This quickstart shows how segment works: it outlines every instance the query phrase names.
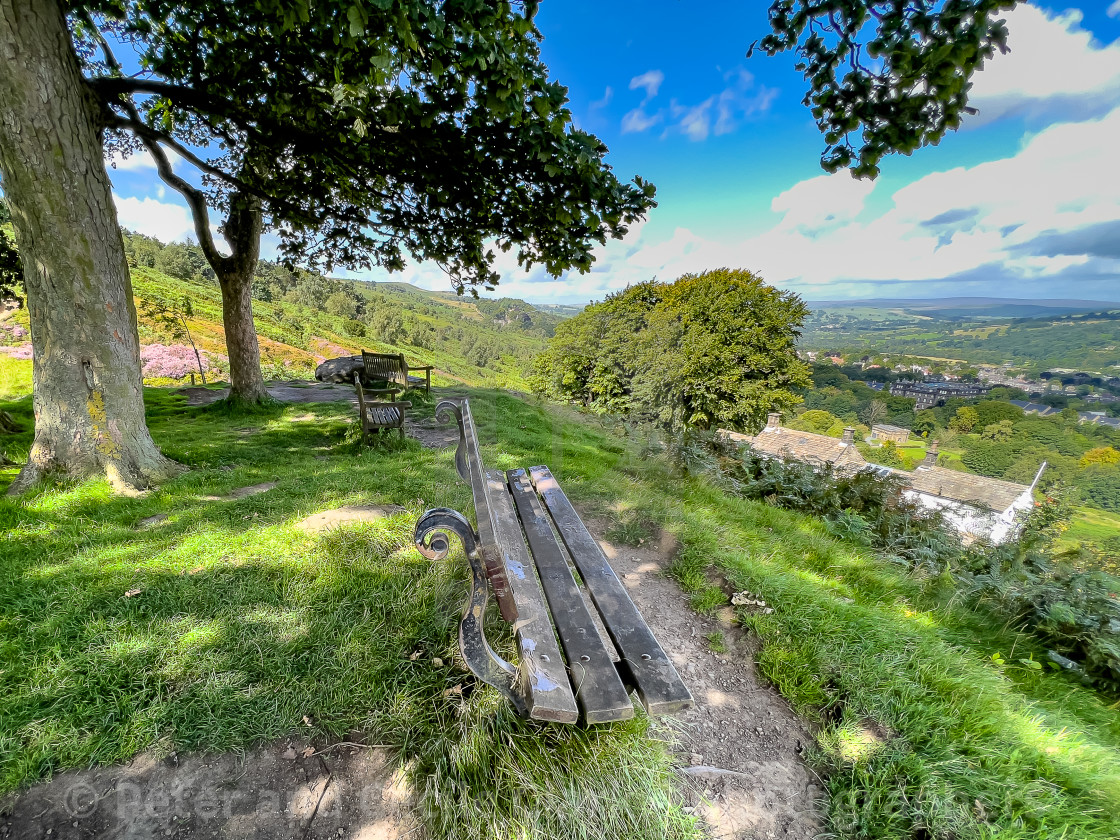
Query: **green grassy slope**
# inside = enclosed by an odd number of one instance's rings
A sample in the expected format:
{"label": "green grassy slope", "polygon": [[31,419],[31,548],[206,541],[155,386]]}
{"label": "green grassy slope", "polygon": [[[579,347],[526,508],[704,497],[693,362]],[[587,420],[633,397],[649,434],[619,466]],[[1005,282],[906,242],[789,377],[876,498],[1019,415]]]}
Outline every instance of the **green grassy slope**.
{"label": "green grassy slope", "polygon": [[[442,384],[461,383],[525,389],[524,375],[529,359],[544,346],[545,336],[508,327],[483,314],[473,300],[423,290],[403,284],[353,284],[357,293],[368,297],[376,292],[379,304],[417,324],[427,325],[435,336],[424,348],[402,338],[394,343],[352,333],[353,321],[286,301],[254,301],[254,319],[261,345],[262,363],[267,375],[309,375],[321,358],[356,353],[364,349],[376,352],[404,353],[411,365],[435,364],[434,381]],[[132,275],[135,297],[169,304],[189,297],[195,314],[188,324],[201,348],[214,353],[224,353],[220,292],[214,282],[179,280],[151,268],[133,268]],[[438,340],[439,330],[463,331],[467,338],[495,347],[481,366],[463,353],[463,342],[453,338]],[[159,327],[140,315],[141,341],[145,342],[167,341]]]}
{"label": "green grassy slope", "polygon": [[[361,728],[410,759],[428,829],[435,837],[652,838],[690,836],[690,820],[673,806],[667,755],[647,721],[586,729],[539,726],[514,719],[494,693],[482,687],[462,699],[444,692],[464,679],[450,664],[463,576],[461,560],[427,565],[410,548],[410,526],[423,507],[470,505],[447,451],[425,451],[413,442],[358,449],[348,406],[295,406],[237,418],[184,405],[165,391],[147,391],[153,436],[166,452],[194,469],[146,499],[112,498],[101,481],[0,501],[5,550],[0,556],[0,696],[0,786],[8,790],[69,766],[120,760],[142,749],[227,749],[290,732],[309,714],[319,738]],[[1114,840],[1120,833],[1120,726],[1113,703],[1063,675],[1031,666],[1046,657],[1034,642],[960,602],[939,579],[919,579],[852,543],[834,538],[818,520],[729,496],[703,479],[676,477],[638,442],[564,408],[536,405],[496,391],[471,391],[485,462],[498,469],[547,462],[585,513],[611,518],[634,541],[664,527],[681,540],[674,571],[702,611],[727,603],[724,587],[754,592],[775,609],[769,616],[739,608],[739,620],[761,642],[760,669],[820,730],[811,757],[827,780],[831,834],[844,838],[1002,838]],[[322,537],[306,537],[292,527],[301,516],[348,502],[401,503],[406,514]],[[202,497],[261,481],[278,481],[275,490],[235,502],[209,502]],[[138,530],[140,519],[165,512],[168,521]],[[26,417],[25,399],[6,407]]]}

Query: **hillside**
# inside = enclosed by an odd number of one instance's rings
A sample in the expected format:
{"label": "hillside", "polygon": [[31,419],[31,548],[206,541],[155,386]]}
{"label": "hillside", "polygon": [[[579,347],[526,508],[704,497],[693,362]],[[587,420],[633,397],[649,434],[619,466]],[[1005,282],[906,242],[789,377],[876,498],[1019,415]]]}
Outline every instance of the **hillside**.
{"label": "hillside", "polygon": [[[254,282],[254,313],[266,378],[310,377],[322,359],[366,351],[404,353],[411,364],[434,364],[433,381],[439,384],[461,383],[524,390],[527,364],[544,345],[560,318],[512,298],[478,298],[424,290],[402,283],[370,283],[336,279],[262,262]],[[207,359],[213,377],[220,380],[225,374],[220,291],[196,248],[179,244],[164,245],[151,238],[125,233],[142,345],[185,345],[187,340],[151,314],[151,305],[182,308],[185,299],[192,313],[185,319],[191,335]],[[12,333],[10,327],[28,328],[26,309],[10,313],[0,340],[9,354],[27,343],[26,336]],[[154,367],[144,373],[150,384],[169,384]]]}
{"label": "hillside", "polygon": [[[336,767],[328,746],[340,741],[392,745],[393,763],[411,783],[429,837],[697,839],[703,834],[679,794],[693,783],[673,768],[691,759],[669,751],[685,730],[657,727],[643,716],[624,724],[560,730],[517,719],[494,691],[464,678],[455,666],[455,619],[463,596],[463,563],[422,561],[412,547],[412,524],[426,505],[467,506],[470,493],[455,477],[450,450],[427,450],[414,440],[361,449],[347,436],[353,413],[346,404],[276,406],[250,417],[191,407],[165,389],[148,389],[149,424],[159,445],[193,470],[143,498],[110,497],[105,482],[86,482],[38,492],[26,504],[0,497],[9,547],[0,560],[0,667],[9,700],[0,721],[0,790],[5,793],[68,768],[124,762],[145,749],[158,757],[248,750],[255,744],[312,743]],[[561,407],[531,404],[504,393],[456,388],[469,394],[482,427],[493,431],[482,452],[486,463],[551,463],[586,516],[605,525],[620,554],[663,542],[674,547],[666,560],[700,613],[728,615],[733,623],[699,637],[723,658],[714,674],[756,667],[815,728],[805,753],[827,789],[827,832],[838,838],[1080,838],[1110,840],[1119,832],[1120,740],[1112,697],[1092,691],[1067,674],[1038,667],[1047,649],[947,588],[943,577],[916,576],[820,519],[731,495],[700,476],[680,476],[639,439]],[[298,529],[305,516],[347,504],[401,505],[399,515],[316,536]],[[727,691],[703,697],[710,732],[727,732]],[[750,757],[769,737],[774,723],[762,719],[755,734],[730,744]],[[747,591],[773,608],[730,607],[727,593]],[[274,482],[261,494],[224,502],[235,488]],[[0,407],[28,415],[28,398]],[[772,803],[759,803],[751,819],[768,818]],[[756,763],[751,773],[773,774],[778,765]],[[542,803],[525,824],[525,802]]]}

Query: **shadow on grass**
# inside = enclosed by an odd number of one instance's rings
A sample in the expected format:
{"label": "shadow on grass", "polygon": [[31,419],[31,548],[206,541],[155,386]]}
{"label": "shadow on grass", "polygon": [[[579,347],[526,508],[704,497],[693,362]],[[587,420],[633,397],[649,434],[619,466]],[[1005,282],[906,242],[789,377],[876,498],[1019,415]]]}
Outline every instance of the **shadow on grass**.
{"label": "shadow on grass", "polygon": [[[127,760],[139,751],[230,750],[295,731],[329,740],[359,730],[396,747],[413,769],[419,804],[433,837],[691,837],[696,825],[674,805],[669,758],[644,718],[622,725],[585,730],[534,724],[514,717],[496,692],[475,686],[456,665],[455,629],[465,593],[465,564],[459,556],[434,564],[420,557],[411,544],[413,523],[424,507],[447,506],[469,511],[470,493],[454,474],[451,451],[426,451],[413,441],[356,447],[347,438],[356,418],[346,404],[298,404],[235,416],[184,405],[181,397],[148,390],[149,424],[157,445],[193,469],[142,499],[112,496],[106,482],[83,482],[0,501],[5,550],[0,564],[0,790],[12,790],[67,767]],[[313,537],[291,526],[307,514],[350,502],[401,503],[407,513]],[[234,501],[202,500],[267,480],[274,489]],[[542,412],[515,412],[512,422],[539,430]],[[527,439],[509,450],[526,461],[541,462]],[[509,650],[507,627],[495,639]],[[137,527],[157,513],[168,519]],[[592,446],[578,435],[581,452]]]}

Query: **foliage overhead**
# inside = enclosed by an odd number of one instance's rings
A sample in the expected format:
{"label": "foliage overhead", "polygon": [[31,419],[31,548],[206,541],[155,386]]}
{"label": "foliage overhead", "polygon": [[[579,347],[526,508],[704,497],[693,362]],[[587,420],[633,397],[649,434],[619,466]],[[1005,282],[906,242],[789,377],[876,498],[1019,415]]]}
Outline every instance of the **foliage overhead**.
{"label": "foliage overhead", "polygon": [[[569,268],[589,269],[594,245],[621,235],[653,205],[654,187],[638,178],[623,185],[603,161],[607,149],[597,138],[573,127],[564,87],[550,80],[540,57],[535,3],[412,0],[389,5],[340,0],[311,4],[257,0],[234,4],[209,0],[92,0],[67,4],[77,50],[84,62],[88,89],[104,107],[108,152],[120,156],[148,148],[165,169],[172,151],[203,171],[205,194],[182,181],[199,225],[199,201],[230,213],[229,227],[239,225],[238,208],[260,206],[286,258],[327,266],[403,268],[406,255],[438,261],[458,287],[497,282],[491,240],[504,250],[515,247],[522,266],[542,265],[554,275]],[[139,73],[127,75],[109,44],[127,42],[140,61]]]}
{"label": "foliage overhead", "polygon": [[683,276],[670,285],[651,281],[625,289],[558,326],[547,351],[538,358],[534,387],[540,392],[582,403],[597,410],[626,414],[672,429],[725,426],[736,429],[757,428],[768,411],[789,409],[800,401],[790,390],[809,384],[808,370],[796,356],[794,345],[807,309],[796,295],[767,286],[758,277],[745,270],[722,269]]}
{"label": "foliage overhead", "polygon": [[993,16],[1016,5],[1017,0],[918,0],[904,3],[897,0],[774,0],[768,12],[772,31],[756,44],[770,56],[791,49],[797,54],[797,66],[810,85],[802,103],[810,107],[827,144],[820,162],[829,173],[847,167],[858,177],[876,177],[882,157],[893,152],[908,154],[923,146],[938,143],[947,131],[958,128],[964,114],[976,112],[967,105],[971,75],[998,50],[1006,53],[1007,32],[1004,21]]}

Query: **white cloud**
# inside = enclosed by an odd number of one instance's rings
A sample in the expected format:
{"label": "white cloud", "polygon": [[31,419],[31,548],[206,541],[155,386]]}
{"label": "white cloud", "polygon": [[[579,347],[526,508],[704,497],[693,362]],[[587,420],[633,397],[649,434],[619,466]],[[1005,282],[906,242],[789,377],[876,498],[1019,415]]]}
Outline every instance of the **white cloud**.
{"label": "white cloud", "polygon": [[[149,153],[143,148],[124,157],[118,153],[114,153],[106,157],[106,165],[119,171],[133,172],[150,170],[154,172],[156,168],[155,162]],[[172,166],[177,167],[183,163],[183,159],[174,150],[164,149]]]}
{"label": "white cloud", "polygon": [[[1007,23],[1009,54],[994,56],[974,77],[969,103],[981,111],[968,122],[975,125],[1012,113],[1062,107],[1075,119],[1097,115],[1120,103],[1120,40],[1104,46],[1080,25],[1084,15],[1078,10],[1072,9],[1059,13],[1049,13],[1032,4],[1020,4],[1004,16]],[[1120,0],[1112,7],[1120,13]]]}
{"label": "white cloud", "polygon": [[117,209],[119,223],[125,228],[154,237],[164,242],[186,239],[193,231],[193,222],[189,210],[183,205],[163,202],[149,198],[123,197],[114,192],[113,196]]}
{"label": "white cloud", "polygon": [[670,107],[670,112],[674,119],[678,119],[677,128],[693,141],[704,141],[710,133],[711,111],[716,102],[717,97],[713,96],[698,105],[691,107],[680,106],[674,99]]}
{"label": "white cloud", "polygon": [[604,95],[601,100],[594,101],[589,104],[589,109],[592,110],[600,109],[606,107],[611,101],[613,97],[613,91],[612,87],[608,86],[605,89]]}
{"label": "white cloud", "polygon": [[1120,17],[1120,0],[1114,0],[1107,10],[1107,15],[1112,18]]}
{"label": "white cloud", "polygon": [[651,115],[643,111],[649,97],[636,109],[627,114],[623,121],[623,131],[643,131],[665,118],[667,126],[661,136],[665,138],[672,134],[683,134],[694,142],[705,141],[711,134],[722,135],[733,132],[742,121],[769,109],[779,91],[756,83],[752,74],[739,66],[723,75],[725,86],[720,93],[712,95],[695,105],[683,104],[674,98],[668,106]]}
{"label": "white cloud", "polygon": [[646,93],[642,103],[643,105],[656,96],[665,77],[663,72],[659,70],[651,70],[632,78],[629,84],[629,90],[644,89]]}
{"label": "white cloud", "polygon": [[654,276],[668,281],[684,273],[726,266],[751,269],[773,284],[798,291],[810,299],[889,295],[917,297],[967,293],[1006,296],[1117,298],[1120,286],[1120,193],[1116,189],[1114,149],[1120,133],[1120,106],[1101,119],[1054,125],[1026,139],[1018,153],[1001,159],[926,175],[894,191],[887,210],[871,216],[868,199],[884,183],[852,179],[846,172],[816,176],[789,186],[770,202],[776,224],[761,234],[716,240],[681,226],[668,235],[652,235],[647,225],[635,226],[626,240],[599,248],[593,273],[535,282],[510,260],[500,266],[504,278],[499,292],[538,301],[601,299],[606,293]]}
{"label": "white cloud", "polygon": [[663,118],[663,114],[659,112],[652,115],[648,115],[640,108],[636,108],[627,113],[623,118],[621,125],[622,133],[642,132],[659,123]]}
{"label": "white cloud", "polygon": [[846,169],[833,174],[822,175],[800,182],[776,196],[771,203],[771,210],[782,215],[781,228],[800,228],[807,233],[826,227],[834,227],[838,224],[851,222],[863,210],[866,199],[874,188],[873,181],[853,178]]}

